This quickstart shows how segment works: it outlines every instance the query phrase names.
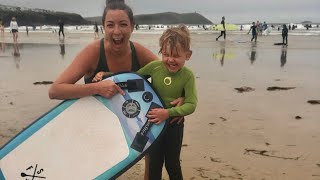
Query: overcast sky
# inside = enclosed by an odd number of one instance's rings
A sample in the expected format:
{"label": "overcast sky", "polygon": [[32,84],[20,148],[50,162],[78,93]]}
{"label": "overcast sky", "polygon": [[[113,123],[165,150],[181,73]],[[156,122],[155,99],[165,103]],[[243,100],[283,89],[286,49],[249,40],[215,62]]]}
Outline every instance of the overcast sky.
{"label": "overcast sky", "polygon": [[[314,22],[320,22],[320,0],[240,0],[126,0],[127,4],[132,8],[135,15],[165,12],[171,11],[172,12],[182,13],[197,12],[203,15],[214,23],[220,23],[222,15],[226,17],[226,22],[235,23],[245,23],[255,21],[257,20],[271,22],[299,22],[307,20]],[[37,8],[68,12],[78,13],[84,17],[101,16],[105,4],[105,0],[0,0],[0,4],[18,6],[22,7]]]}

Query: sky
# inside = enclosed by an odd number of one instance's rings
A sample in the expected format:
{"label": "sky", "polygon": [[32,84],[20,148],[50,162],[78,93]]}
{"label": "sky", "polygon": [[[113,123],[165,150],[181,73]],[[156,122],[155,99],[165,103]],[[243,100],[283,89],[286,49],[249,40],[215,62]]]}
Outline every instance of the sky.
{"label": "sky", "polygon": [[[253,21],[264,21],[272,23],[280,23],[284,22],[291,23],[297,23],[308,20],[316,23],[320,23],[320,0],[218,0],[140,0],[125,0],[128,5],[132,8],[134,15],[159,13],[164,12],[169,12],[185,13],[196,12],[204,16],[214,23],[220,23],[222,15],[226,17],[226,23],[249,23]],[[105,4],[105,0],[0,0],[0,4],[32,8],[36,8],[76,13],[81,15],[84,17],[101,16]]]}

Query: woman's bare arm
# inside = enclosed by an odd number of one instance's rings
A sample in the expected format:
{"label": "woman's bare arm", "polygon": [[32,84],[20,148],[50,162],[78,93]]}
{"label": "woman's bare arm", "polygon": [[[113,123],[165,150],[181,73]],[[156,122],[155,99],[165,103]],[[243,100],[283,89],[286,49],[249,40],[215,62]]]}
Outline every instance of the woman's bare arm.
{"label": "woman's bare arm", "polygon": [[99,54],[99,41],[96,41],[86,47],[80,52],[69,66],[54,82],[49,90],[49,97],[52,99],[68,99],[79,98],[96,94],[98,94],[108,98],[119,92],[122,94],[123,92],[120,88],[111,81],[102,81],[98,83],[84,84],[74,84],[79,80],[86,74],[92,73],[97,65]]}

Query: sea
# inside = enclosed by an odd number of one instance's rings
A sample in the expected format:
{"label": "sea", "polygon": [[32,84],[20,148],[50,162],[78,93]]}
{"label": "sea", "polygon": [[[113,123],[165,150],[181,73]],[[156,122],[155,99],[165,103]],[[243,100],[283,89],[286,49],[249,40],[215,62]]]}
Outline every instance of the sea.
{"label": "sea", "polygon": [[[287,26],[296,26],[295,30],[290,30],[290,35],[320,35],[320,29],[319,24],[311,24],[311,27],[307,29],[305,25],[306,24],[288,23]],[[138,28],[134,29],[134,33],[146,33],[161,34],[165,30],[170,27],[179,25],[177,24],[157,24],[155,25],[138,25]],[[25,32],[27,27],[29,32],[33,31],[38,32],[58,32],[60,26],[44,25],[42,26],[33,26],[35,27],[27,26],[29,27],[23,26],[19,26],[19,32]],[[208,33],[216,31],[215,28],[218,25],[202,24],[196,25],[186,25],[191,33]],[[91,33],[94,29],[94,25],[74,25],[70,26],[66,25],[64,28],[65,32],[72,33]],[[228,30],[228,33],[235,34],[244,34],[248,32],[252,24],[240,24],[234,26],[237,27],[233,30]],[[282,24],[275,25],[269,25],[267,29],[263,33],[263,35],[276,35],[281,34]],[[9,32],[10,28],[6,26],[5,31]]]}

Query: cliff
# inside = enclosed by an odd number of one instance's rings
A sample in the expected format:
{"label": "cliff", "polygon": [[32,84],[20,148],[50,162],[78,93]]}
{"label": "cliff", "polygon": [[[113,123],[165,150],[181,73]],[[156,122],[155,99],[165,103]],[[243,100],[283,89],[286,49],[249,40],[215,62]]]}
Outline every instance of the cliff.
{"label": "cliff", "polygon": [[67,25],[71,25],[90,24],[90,22],[84,19],[81,15],[73,13],[60,12],[41,9],[33,9],[10,6],[0,5],[0,19],[4,22],[5,26],[9,25],[12,17],[16,17],[19,26],[30,25],[57,25],[58,20],[60,19]]}
{"label": "cliff", "polygon": [[[151,24],[149,25],[156,24],[178,24],[182,23],[187,24],[213,24],[212,22],[200,14],[198,13],[185,13],[181,14],[172,12],[166,12],[164,13],[148,14],[138,15],[134,16],[135,23],[138,24]],[[87,20],[92,22],[96,21],[97,22],[101,22],[101,16],[97,16],[99,17],[92,17],[84,18]]]}
{"label": "cliff", "polygon": [[164,13],[150,14],[140,15],[136,15],[135,18],[135,23],[138,24],[177,24],[181,23],[188,24],[212,24],[212,22],[200,14],[196,13],[186,13],[180,14],[172,12],[166,12]]}
{"label": "cliff", "polygon": [[[58,20],[60,19],[67,25],[78,25],[93,24],[93,22],[97,22],[101,25],[101,16],[84,18],[80,14],[62,12],[40,9],[33,9],[20,7],[1,5],[0,3],[0,19],[4,22],[5,26],[8,26],[10,22],[12,17],[16,17],[19,26],[30,25],[28,26],[37,25],[57,25]],[[171,12],[164,12],[166,13],[146,14],[133,16],[136,24],[177,24],[181,23],[188,24],[212,24],[212,22],[200,14],[198,13],[182,13],[182,14]]]}

